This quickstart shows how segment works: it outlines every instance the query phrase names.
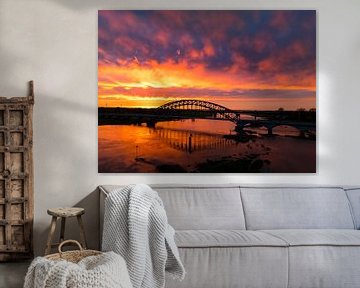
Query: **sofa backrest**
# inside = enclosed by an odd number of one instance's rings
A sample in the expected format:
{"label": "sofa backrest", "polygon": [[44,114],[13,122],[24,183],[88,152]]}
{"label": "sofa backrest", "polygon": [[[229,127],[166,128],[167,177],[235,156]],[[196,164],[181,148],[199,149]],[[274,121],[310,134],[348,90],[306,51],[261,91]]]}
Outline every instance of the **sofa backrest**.
{"label": "sofa backrest", "polygon": [[191,186],[177,187],[171,186],[167,187],[163,186],[151,186],[156,190],[163,201],[168,218],[169,223],[177,230],[242,230],[246,229],[239,187]]}
{"label": "sofa backrest", "polygon": [[[208,185],[188,185],[150,185],[153,189],[157,191],[164,204],[169,222],[176,230],[232,230],[293,229],[360,229],[360,189],[345,189],[338,187],[257,187],[231,185],[224,186]],[[102,190],[109,194],[118,186],[102,186]]]}
{"label": "sofa backrest", "polygon": [[247,230],[276,229],[354,229],[354,223],[349,201],[345,192],[342,188],[330,188],[308,187],[296,188],[274,187],[240,187],[243,205]]}

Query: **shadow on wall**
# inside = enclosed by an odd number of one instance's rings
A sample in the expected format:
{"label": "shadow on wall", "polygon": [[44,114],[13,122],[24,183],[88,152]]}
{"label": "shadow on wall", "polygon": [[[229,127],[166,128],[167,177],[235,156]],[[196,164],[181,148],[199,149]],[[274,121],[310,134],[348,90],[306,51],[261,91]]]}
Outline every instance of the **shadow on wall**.
{"label": "shadow on wall", "polygon": [[[88,248],[95,249],[99,249],[99,190],[97,187],[96,189],[76,204],[75,203],[74,207],[81,207],[85,209],[85,214],[83,215],[83,219],[85,227],[85,231]],[[75,226],[71,227],[69,236],[72,239],[80,239],[80,237],[78,224],[77,221]]]}
{"label": "shadow on wall", "polygon": [[[68,26],[62,26],[61,22],[76,16],[64,14],[65,20],[50,22],[48,29],[41,29],[40,25],[50,19],[44,16],[36,16],[40,11],[42,5],[51,11],[51,6],[62,5],[81,12],[82,8],[91,7],[95,8],[97,2],[87,5],[89,1],[54,1],[52,5],[47,1],[38,0],[33,2],[30,13],[20,21],[12,21],[10,17],[0,17],[0,35],[5,35],[0,40],[1,85],[0,90],[0,95],[11,96],[26,96],[27,80],[34,80],[35,90],[34,123],[34,167],[35,183],[34,192],[35,204],[34,227],[34,255],[43,255],[45,247],[51,218],[47,213],[47,209],[53,207],[69,207],[77,205],[85,208],[84,222],[90,248],[97,248],[98,237],[97,228],[97,194],[95,190],[98,185],[97,173],[97,141],[96,52],[96,41],[90,42],[88,34],[81,29],[73,33],[65,34],[72,28]],[[77,222],[69,221],[68,232],[68,237],[78,237]],[[63,40],[72,41],[74,47],[94,47],[89,53],[85,53],[80,49],[68,49]],[[2,7],[16,10],[12,5],[5,3],[0,5],[0,12]],[[26,11],[20,9],[20,15]],[[94,16],[96,20],[96,10],[94,10]],[[91,33],[96,34],[96,30]]]}
{"label": "shadow on wall", "polygon": [[[35,178],[35,216],[34,237],[35,255],[43,255],[45,247],[51,218],[47,213],[47,209],[53,207],[66,207],[77,206],[85,208],[84,222],[89,248],[97,248],[98,238],[97,230],[98,225],[94,225],[98,218],[98,203],[97,180],[93,177],[97,172],[97,166],[96,139],[94,131],[96,127],[96,108],[91,105],[84,105],[76,101],[68,101],[65,94],[61,99],[48,96],[38,93],[35,100],[39,104],[35,104],[35,131],[34,140]],[[70,220],[66,229],[66,238],[79,239],[76,218]],[[78,199],[85,196],[82,200]]]}
{"label": "shadow on wall", "polygon": [[[99,246],[99,229],[98,231],[99,223],[99,191],[97,187],[96,189],[83,199],[74,205],[73,207],[81,207],[85,209],[85,214],[81,216],[84,223],[85,228],[85,232],[87,243],[89,249],[94,249],[98,250]],[[65,236],[65,240],[69,239],[76,240],[80,242],[80,232],[78,223],[76,217],[71,217],[66,220]],[[49,219],[48,228],[45,230],[41,230],[41,234],[36,237],[41,240],[41,243],[45,243],[47,242],[43,242],[47,240],[50,226],[51,217],[49,214]],[[60,217],[57,222],[56,230],[53,238],[51,243],[58,243],[60,234]],[[45,250],[45,244],[37,247],[36,255],[43,255]],[[51,253],[56,253],[57,251],[54,247]],[[71,249],[77,249],[76,247]]]}

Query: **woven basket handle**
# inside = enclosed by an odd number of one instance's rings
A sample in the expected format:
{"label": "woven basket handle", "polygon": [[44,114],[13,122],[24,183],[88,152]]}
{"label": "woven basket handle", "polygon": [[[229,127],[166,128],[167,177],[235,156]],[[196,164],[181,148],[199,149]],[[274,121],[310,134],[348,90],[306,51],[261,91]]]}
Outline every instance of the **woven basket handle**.
{"label": "woven basket handle", "polygon": [[78,241],[74,240],[66,240],[62,242],[61,242],[58,248],[58,251],[60,255],[60,258],[63,252],[62,249],[63,245],[70,243],[75,244],[79,247],[80,252],[84,251],[83,250],[82,246],[81,245]]}

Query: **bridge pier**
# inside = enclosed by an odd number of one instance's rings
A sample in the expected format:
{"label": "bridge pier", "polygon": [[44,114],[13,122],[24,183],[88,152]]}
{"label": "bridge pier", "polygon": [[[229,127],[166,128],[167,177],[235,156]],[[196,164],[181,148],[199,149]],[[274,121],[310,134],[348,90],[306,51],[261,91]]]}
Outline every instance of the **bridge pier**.
{"label": "bridge pier", "polygon": [[303,130],[300,130],[300,132],[299,137],[302,138],[306,138],[305,133],[307,131]]}
{"label": "bridge pier", "polygon": [[271,135],[269,136],[273,135],[273,127],[267,127],[268,131],[268,135]]}
{"label": "bridge pier", "polygon": [[157,121],[151,120],[146,122],[147,127],[151,128],[155,128]]}
{"label": "bridge pier", "polygon": [[238,133],[242,133],[243,131],[244,125],[238,122],[235,128],[235,131]]}

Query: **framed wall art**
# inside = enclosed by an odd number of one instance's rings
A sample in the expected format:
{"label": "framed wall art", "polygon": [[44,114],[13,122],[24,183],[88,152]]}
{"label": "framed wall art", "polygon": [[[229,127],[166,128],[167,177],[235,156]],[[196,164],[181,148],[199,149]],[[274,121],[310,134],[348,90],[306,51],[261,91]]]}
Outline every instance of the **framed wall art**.
{"label": "framed wall art", "polygon": [[100,10],[98,16],[98,173],[148,172],[197,173],[316,173],[316,10],[272,10],[148,11]]}

